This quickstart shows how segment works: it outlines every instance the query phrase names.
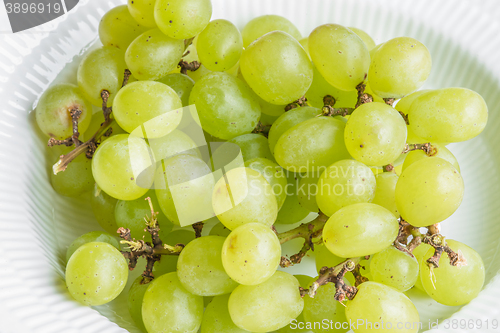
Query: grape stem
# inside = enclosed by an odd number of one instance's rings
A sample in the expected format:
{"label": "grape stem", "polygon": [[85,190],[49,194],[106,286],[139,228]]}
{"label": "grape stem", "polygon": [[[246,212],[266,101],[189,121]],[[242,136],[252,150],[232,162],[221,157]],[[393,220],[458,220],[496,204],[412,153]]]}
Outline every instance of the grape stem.
{"label": "grape stem", "polygon": [[436,148],[432,146],[430,142],[429,143],[413,144],[405,144],[405,146],[401,154],[405,154],[411,151],[421,150],[425,152],[428,156],[432,156],[436,154],[437,152]]}
{"label": "grape stem", "polygon": [[197,61],[187,62],[181,59],[179,63],[178,62],[178,67],[179,67],[182,69],[179,71],[183,74],[187,75],[187,71],[195,71],[199,69],[201,65],[202,64]]}
{"label": "grape stem", "polygon": [[299,287],[301,297],[307,295],[312,298],[314,298],[319,287],[330,282],[334,283],[336,288],[336,292],[334,297],[337,301],[341,302],[346,299],[352,300],[357,292],[357,288],[353,286],[347,286],[343,279],[345,274],[350,271],[354,271],[361,260],[361,257],[348,259],[341,263],[333,267],[322,267],[319,273],[319,277],[312,284],[309,289],[306,289]]}
{"label": "grape stem", "polygon": [[323,99],[323,103],[324,105],[322,109],[322,113],[321,116],[344,116],[352,114],[352,112],[356,109],[352,108],[334,108],[335,102],[336,104],[336,100],[333,96],[329,95],[325,95]]}
{"label": "grape stem", "polygon": [[193,230],[194,228],[195,234],[195,238],[198,238],[202,236],[202,232],[204,224],[203,222],[198,222],[193,224],[192,225]]}
{"label": "grape stem", "polygon": [[124,87],[128,82],[131,75],[131,74],[130,70],[126,69],[125,68],[124,77],[124,78],[122,82],[122,87]]}
{"label": "grape stem", "polygon": [[295,108],[307,106],[307,99],[305,95],[300,98],[285,106],[285,112],[289,111]]}
{"label": "grape stem", "polygon": [[252,133],[262,134],[263,135],[267,138],[269,133],[269,131],[271,127],[271,125],[264,125],[259,121],[256,126]]}
{"label": "grape stem", "polygon": [[65,145],[69,147],[70,146],[74,144],[77,148],[82,142],[78,139],[80,134],[78,130],[78,122],[82,112],[80,109],[76,108],[72,108],[70,111],[70,115],[72,119],[72,124],[73,132],[72,136],[71,136],[66,139],[62,140],[58,140],[54,138],[50,138],[48,142],[48,147],[52,147],[56,145]]}
{"label": "grape stem", "polygon": [[142,275],[143,279],[140,284],[148,283],[155,278],[152,271],[155,262],[160,260],[162,255],[178,255],[184,247],[183,243],[172,246],[163,243],[159,236],[159,232],[160,228],[157,219],[158,212],[155,212],[151,199],[148,196],[146,199],[149,203],[151,211],[151,216],[147,216],[144,218],[146,223],[146,229],[150,234],[153,242],[146,242],[143,240],[137,240],[131,237],[130,229],[120,227],[117,231],[122,239],[121,243],[127,245],[130,251],[120,251],[129,262],[128,266],[129,270],[133,270],[137,264],[138,258],[142,257],[146,259],[147,262],[146,267]]}
{"label": "grape stem", "polygon": [[[361,274],[361,269],[366,270],[366,268],[358,263],[352,273],[355,278],[355,287],[357,287],[361,284],[365,282],[369,281],[369,279]],[[370,256],[368,256],[364,258],[367,260],[368,260]]]}
{"label": "grape stem", "polygon": [[361,83],[356,86],[356,89],[358,93],[358,99],[356,104],[355,109],[362,105],[363,104],[373,102],[373,98],[370,94],[366,93],[365,94],[366,84],[362,83]]}
{"label": "grape stem", "polygon": [[282,257],[280,263],[281,267],[288,267],[301,262],[302,258],[306,255],[309,250],[314,250],[314,243],[321,240],[323,228],[329,217],[320,212],[318,216],[312,221],[301,225],[291,230],[284,232],[278,234],[278,238],[281,244],[296,238],[303,238],[304,242],[303,246],[299,252],[293,255],[288,260],[286,257]]}

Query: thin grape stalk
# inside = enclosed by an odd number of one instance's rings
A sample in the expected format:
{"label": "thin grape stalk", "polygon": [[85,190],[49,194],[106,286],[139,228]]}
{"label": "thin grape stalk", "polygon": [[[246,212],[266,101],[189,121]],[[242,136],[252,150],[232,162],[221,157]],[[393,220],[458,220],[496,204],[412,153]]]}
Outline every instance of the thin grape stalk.
{"label": "thin grape stalk", "polygon": [[289,111],[295,108],[306,106],[308,105],[306,96],[305,95],[300,98],[285,106],[285,112]]}
{"label": "thin grape stalk", "polygon": [[353,113],[355,109],[364,104],[367,103],[373,102],[373,97],[369,94],[365,92],[366,85],[362,83],[355,87],[358,93],[358,97],[357,102],[354,108],[335,108],[334,106],[336,102],[335,98],[333,96],[329,95],[324,96],[323,101],[324,105],[322,109],[322,116],[342,116],[344,117]]}
{"label": "thin grape stalk", "polygon": [[152,242],[146,242],[143,240],[136,240],[131,237],[130,230],[122,227],[120,227],[117,231],[122,239],[121,243],[129,246],[130,251],[122,251],[122,253],[129,262],[129,269],[132,270],[136,267],[138,258],[143,256],[147,262],[145,270],[142,275],[143,277],[142,284],[148,283],[155,278],[152,271],[156,261],[159,261],[162,255],[179,255],[184,247],[184,244],[176,244],[172,246],[163,243],[159,236],[159,232],[160,228],[156,216],[159,214],[154,209],[151,199],[147,197],[151,210],[151,216],[145,216],[146,230],[151,234]]}

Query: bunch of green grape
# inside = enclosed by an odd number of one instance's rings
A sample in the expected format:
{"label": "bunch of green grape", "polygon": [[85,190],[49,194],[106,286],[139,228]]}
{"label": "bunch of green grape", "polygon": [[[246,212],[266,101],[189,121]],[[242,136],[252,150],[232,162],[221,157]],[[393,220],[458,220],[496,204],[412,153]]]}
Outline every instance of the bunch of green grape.
{"label": "bunch of green grape", "polygon": [[[388,324],[419,321],[418,311],[404,292],[414,287],[438,302],[450,306],[467,304],[482,290],[486,269],[479,254],[464,243],[434,235],[447,250],[432,264],[437,245],[417,229],[423,227],[436,234],[438,222],[453,228],[452,217],[464,199],[464,182],[457,159],[446,145],[476,138],[486,126],[489,111],[481,95],[468,89],[451,87],[420,91],[432,70],[431,54],[424,44],[410,37],[397,37],[377,45],[365,31],[336,24],[319,25],[305,38],[290,20],[273,14],[254,18],[241,30],[225,19],[212,20],[211,0],[132,0],[107,12],[99,23],[100,46],[85,54],[76,73],[78,85],[55,84],[41,96],[36,109],[36,122],[49,141],[57,167],[50,178],[54,190],[61,195],[88,199],[101,229],[82,235],[67,247],[66,284],[72,298],[90,307],[113,301],[120,293],[127,293],[130,314],[139,329],[145,332],[323,332],[332,330],[310,324],[317,322],[371,322]],[[302,251],[315,257],[317,270],[294,276],[285,267],[301,261],[282,252],[282,244],[296,238],[306,239]],[[145,247],[151,248],[145,273],[126,288],[130,270],[136,266],[131,257]],[[336,331],[372,332],[372,328],[341,325]],[[340,285],[354,292],[344,302],[339,297]],[[318,284],[328,271],[335,272],[335,279]],[[346,262],[355,263],[355,269],[340,273]],[[417,332],[418,327],[404,328],[397,332]]]}

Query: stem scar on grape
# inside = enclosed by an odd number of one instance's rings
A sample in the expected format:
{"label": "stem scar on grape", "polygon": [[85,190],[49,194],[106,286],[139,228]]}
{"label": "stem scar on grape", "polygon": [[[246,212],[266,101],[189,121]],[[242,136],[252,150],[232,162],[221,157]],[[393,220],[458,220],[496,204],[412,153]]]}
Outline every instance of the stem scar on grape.
{"label": "stem scar on grape", "polygon": [[203,222],[199,222],[192,224],[192,226],[195,232],[195,238],[198,238],[202,236],[202,232],[204,224]]}

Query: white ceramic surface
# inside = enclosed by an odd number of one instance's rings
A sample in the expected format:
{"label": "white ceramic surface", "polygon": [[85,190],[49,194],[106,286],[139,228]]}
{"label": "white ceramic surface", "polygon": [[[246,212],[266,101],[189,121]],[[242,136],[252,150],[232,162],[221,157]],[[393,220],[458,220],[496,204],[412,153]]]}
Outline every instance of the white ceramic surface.
{"label": "white ceramic surface", "polygon": [[[20,34],[0,34],[0,333],[136,332],[126,309],[126,299],[123,295],[110,304],[92,308],[82,306],[73,301],[66,292],[64,281],[65,251],[73,239],[85,232],[98,229],[86,198],[68,199],[57,196],[49,184],[48,166],[56,159],[45,147],[44,141],[33,124],[33,110],[40,95],[53,81],[75,81],[76,67],[81,56],[96,40],[98,21],[107,9],[123,2],[116,0],[83,0],[75,9],[62,18]],[[500,91],[499,81],[500,75],[500,1],[492,0],[414,0],[213,0],[214,18],[228,18],[241,28],[249,19],[262,14],[280,14],[292,20],[305,36],[318,24],[332,22],[364,29],[379,43],[393,37],[404,35],[414,37],[426,44],[433,56],[433,70],[425,88],[456,86],[468,87],[481,93],[490,107],[490,120],[484,133],[471,141],[451,147],[461,166],[466,186],[466,193],[463,204],[453,216],[442,224],[444,235],[467,243],[482,255],[487,269],[485,288],[477,298],[461,309],[442,306],[416,292],[408,293],[418,307],[425,329],[429,319],[479,319],[484,326],[461,329],[459,325],[439,328],[439,332],[486,332],[485,321],[500,320],[500,263],[499,182],[500,138],[499,129]],[[293,273],[315,274],[311,257],[305,263],[286,270]],[[286,245],[286,250],[293,251],[301,244]]]}

